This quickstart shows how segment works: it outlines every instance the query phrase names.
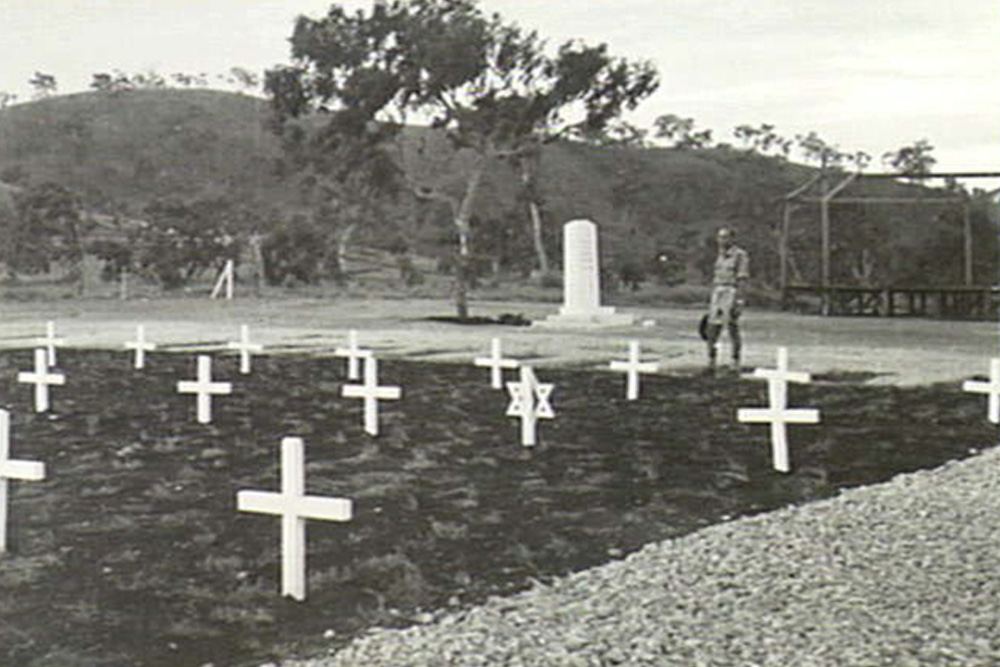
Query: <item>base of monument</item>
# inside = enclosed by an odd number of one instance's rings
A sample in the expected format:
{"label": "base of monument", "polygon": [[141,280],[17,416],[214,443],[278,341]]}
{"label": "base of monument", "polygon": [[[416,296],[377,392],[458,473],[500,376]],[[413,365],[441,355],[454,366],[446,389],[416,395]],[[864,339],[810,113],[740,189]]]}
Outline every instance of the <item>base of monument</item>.
{"label": "base of monument", "polygon": [[599,311],[588,313],[561,313],[550,316],[542,320],[537,320],[532,323],[532,327],[543,328],[587,328],[610,327],[621,327],[634,325],[636,320],[635,316],[627,313],[615,313],[613,308],[603,308]]}

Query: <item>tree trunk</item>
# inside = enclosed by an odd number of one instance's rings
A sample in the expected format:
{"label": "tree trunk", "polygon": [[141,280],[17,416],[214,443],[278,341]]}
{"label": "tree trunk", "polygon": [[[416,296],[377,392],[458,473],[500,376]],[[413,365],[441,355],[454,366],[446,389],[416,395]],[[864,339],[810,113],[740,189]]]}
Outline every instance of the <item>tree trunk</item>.
{"label": "tree trunk", "polygon": [[535,186],[531,166],[532,157],[523,157],[519,160],[521,168],[521,179],[527,196],[529,212],[532,224],[532,238],[540,272],[543,276],[548,274],[550,270],[549,262],[543,240],[542,231],[542,219],[535,192]]}
{"label": "tree trunk", "polygon": [[262,250],[263,236],[258,232],[253,232],[249,237],[248,241],[251,257],[254,267],[254,292],[257,297],[261,296],[263,287],[265,280],[264,259]]}
{"label": "tree trunk", "polygon": [[458,318],[464,319],[469,316],[468,299],[469,281],[471,269],[469,237],[471,232],[471,220],[475,197],[481,184],[485,169],[485,157],[481,156],[473,169],[466,186],[466,190],[454,220],[457,229],[459,240],[459,250],[456,267],[455,301]]}
{"label": "tree trunk", "polygon": [[346,272],[347,250],[350,240],[357,228],[358,222],[351,222],[337,235],[336,258],[338,276],[338,280],[342,279],[346,277]]}

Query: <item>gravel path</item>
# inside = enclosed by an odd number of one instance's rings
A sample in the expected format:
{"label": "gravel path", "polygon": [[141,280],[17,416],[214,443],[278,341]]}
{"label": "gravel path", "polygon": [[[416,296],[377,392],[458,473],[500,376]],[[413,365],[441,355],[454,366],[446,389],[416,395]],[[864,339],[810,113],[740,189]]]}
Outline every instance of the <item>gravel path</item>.
{"label": "gravel path", "polygon": [[578,667],[614,665],[727,666],[959,665],[970,666],[1000,665],[1000,448],[976,456],[935,470],[899,476],[887,484],[846,491],[836,498],[710,527],[685,537],[649,546],[623,560],[588,570],[506,599],[493,599],[481,607],[440,616],[427,624],[403,630],[374,630],[331,658],[291,663],[286,667],[439,667],[451,665]]}

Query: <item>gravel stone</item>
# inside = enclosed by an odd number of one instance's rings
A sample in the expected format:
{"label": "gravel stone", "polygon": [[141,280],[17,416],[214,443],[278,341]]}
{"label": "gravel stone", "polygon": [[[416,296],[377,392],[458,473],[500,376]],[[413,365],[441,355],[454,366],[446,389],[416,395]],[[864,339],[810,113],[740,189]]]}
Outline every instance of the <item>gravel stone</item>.
{"label": "gravel stone", "polygon": [[818,667],[852,665],[962,666],[975,667],[1000,664],[1000,550],[1000,448],[934,470],[902,475],[885,484],[845,491],[835,498],[712,526],[684,537],[650,545],[624,559],[571,575],[508,598],[492,598],[479,608],[453,611],[430,623],[401,630],[381,629],[363,636],[331,657],[286,663],[286,667],[428,667],[490,665],[514,667],[697,666]]}

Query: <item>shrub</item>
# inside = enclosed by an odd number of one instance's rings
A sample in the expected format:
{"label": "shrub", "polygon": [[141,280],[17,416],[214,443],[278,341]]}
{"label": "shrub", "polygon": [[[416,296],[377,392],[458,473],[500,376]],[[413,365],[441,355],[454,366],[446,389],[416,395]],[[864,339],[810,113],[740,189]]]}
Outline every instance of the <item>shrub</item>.
{"label": "shrub", "polygon": [[295,216],[266,236],[262,243],[261,250],[264,262],[264,275],[269,285],[280,285],[297,282],[308,284],[313,284],[321,278],[328,245],[327,239],[320,229],[303,216]]}

